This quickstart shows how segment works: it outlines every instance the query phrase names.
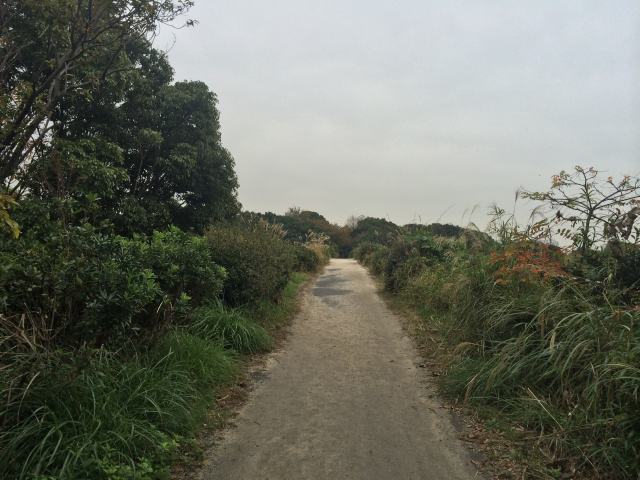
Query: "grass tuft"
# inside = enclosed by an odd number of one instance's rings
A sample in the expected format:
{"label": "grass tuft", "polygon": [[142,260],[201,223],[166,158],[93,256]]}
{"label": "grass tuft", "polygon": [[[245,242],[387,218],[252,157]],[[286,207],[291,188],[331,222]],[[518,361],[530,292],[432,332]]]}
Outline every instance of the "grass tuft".
{"label": "grass tuft", "polygon": [[219,341],[226,347],[241,353],[254,353],[268,351],[272,346],[272,339],[265,329],[250,319],[238,309],[227,308],[219,303],[198,308],[194,311],[188,330],[203,338],[213,341]]}
{"label": "grass tuft", "polygon": [[101,350],[84,352],[83,356],[66,354],[32,353],[1,372],[3,399],[0,417],[12,423],[0,430],[0,478],[32,479],[37,478],[78,478],[109,479],[128,478],[151,479],[163,474],[181,437],[192,432],[204,416],[215,387],[232,379],[235,371],[235,361],[220,345],[183,333],[171,333],[151,352],[134,356],[124,363],[117,355]]}

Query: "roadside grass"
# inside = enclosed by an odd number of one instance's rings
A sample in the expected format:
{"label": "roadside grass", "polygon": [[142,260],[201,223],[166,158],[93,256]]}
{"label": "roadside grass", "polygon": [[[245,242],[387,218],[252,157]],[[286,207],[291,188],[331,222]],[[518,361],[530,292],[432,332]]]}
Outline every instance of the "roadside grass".
{"label": "roadside grass", "polygon": [[[283,329],[288,325],[299,310],[299,295],[302,289],[314,276],[314,274],[298,272],[292,274],[281,295],[279,302],[261,301],[235,309],[226,309],[238,323],[246,322],[259,327],[268,334],[269,348],[249,353],[245,351],[236,357],[239,366],[238,373],[233,382],[220,389],[217,393],[214,404],[210,405],[205,420],[205,425],[186,441],[181,443],[177,457],[174,462],[171,478],[182,479],[195,479],[206,450],[213,447],[216,442],[216,430],[224,426],[235,414],[239,406],[245,402],[249,391],[251,382],[249,373],[251,366],[262,361],[265,353],[277,347],[283,336]],[[249,342],[253,344],[260,341],[253,339]]]}
{"label": "roadside grass", "polygon": [[483,462],[483,470],[498,478],[555,479],[560,478],[558,470],[549,464],[549,458],[540,450],[531,448],[531,432],[527,432],[518,422],[516,413],[508,414],[504,409],[488,403],[478,402],[466,402],[464,392],[461,388],[478,366],[478,360],[457,364],[452,368],[457,356],[455,345],[450,343],[445,334],[451,330],[450,323],[445,315],[424,304],[418,305],[402,296],[383,291],[383,284],[378,280],[380,292],[389,307],[400,315],[404,323],[404,327],[414,339],[422,357],[427,363],[439,392],[456,412],[463,415],[474,438],[465,438],[474,449],[486,457],[487,462]]}
{"label": "roadside grass", "polygon": [[484,428],[499,432],[499,438],[489,438],[488,445],[478,445],[489,456],[517,474],[516,478],[591,478],[634,479],[640,469],[640,337],[640,310],[616,305],[612,298],[602,299],[569,282],[563,287],[530,289],[519,293],[496,289],[486,283],[481,272],[467,272],[467,279],[459,279],[452,293],[443,278],[435,279],[438,283],[425,282],[420,289],[385,295],[391,306],[408,318],[408,328],[431,363],[442,393],[458,407],[480,419]]}
{"label": "roadside grass", "polygon": [[[11,427],[2,429],[0,444],[3,460],[0,464],[0,477],[22,479],[75,478],[109,479],[126,478],[161,478],[166,473],[172,453],[182,437],[191,434],[204,414],[215,389],[233,379],[236,368],[235,359],[219,345],[187,334],[174,332],[169,334],[152,351],[132,355],[126,362],[118,355],[101,350],[85,351],[83,355],[32,353],[29,358],[23,356],[25,370],[21,372],[3,370],[3,400],[0,417],[18,419]],[[34,363],[38,365],[38,374],[31,375]]]}
{"label": "roadside grass", "polygon": [[247,317],[251,318],[272,333],[287,325],[298,310],[298,295],[300,288],[312,278],[312,274],[301,272],[297,272],[292,274],[278,302],[274,302],[266,300],[261,300],[250,306],[245,307],[244,311]]}
{"label": "roadside grass", "polygon": [[242,378],[249,354],[266,351],[274,345],[270,334],[288,323],[298,309],[298,291],[311,276],[307,274],[293,274],[285,289],[280,302],[259,302],[253,307],[231,309],[215,304],[195,312],[193,326],[171,329],[147,351],[137,351],[130,346],[117,353],[96,349],[64,351],[22,345],[13,338],[0,338],[0,389],[1,393],[0,418],[4,423],[0,432],[0,478],[24,480],[82,479],[111,480],[159,480],[169,478],[172,464],[189,458],[197,460],[199,446],[195,436],[212,415],[224,419],[215,397]]}
{"label": "roadside grass", "polygon": [[268,351],[272,346],[272,338],[262,326],[249,318],[240,310],[226,307],[221,302],[201,307],[195,310],[187,330],[200,337],[213,341],[221,341],[224,346],[237,352],[247,354]]}

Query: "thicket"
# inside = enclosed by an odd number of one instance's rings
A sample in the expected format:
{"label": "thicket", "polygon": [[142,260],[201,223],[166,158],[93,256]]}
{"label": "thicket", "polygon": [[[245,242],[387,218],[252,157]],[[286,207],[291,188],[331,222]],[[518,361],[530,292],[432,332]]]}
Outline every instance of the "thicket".
{"label": "thicket", "polygon": [[350,255],[352,248],[352,228],[348,225],[341,226],[331,223],[323,216],[316,212],[302,209],[298,207],[292,207],[283,215],[278,215],[271,212],[267,212],[263,214],[244,214],[257,216],[272,224],[282,225],[284,232],[284,238],[295,243],[309,243],[310,235],[312,242],[318,236],[324,237],[324,242],[329,248],[329,252],[332,256],[347,257]]}
{"label": "thicket", "polygon": [[308,272],[317,270],[329,259],[324,237],[312,237],[297,243],[285,238],[283,228],[241,218],[233,158],[222,145],[216,97],[203,82],[172,82],[173,72],[164,54],[152,47],[157,24],[173,22],[192,5],[188,0],[163,1],[12,0],[0,3],[0,331],[0,478],[25,479],[165,479],[173,458],[200,424],[217,391],[235,378],[242,355],[268,350],[272,344],[270,332],[294,310],[296,292]]}
{"label": "thicket", "polygon": [[596,170],[578,168],[555,177],[550,191],[524,194],[542,202],[530,224],[520,227],[514,215],[496,207],[488,234],[468,229],[444,237],[430,234],[443,228],[405,229],[391,245],[362,244],[353,252],[360,261],[383,276],[385,288],[416,309],[428,327],[440,330],[447,355],[447,373],[441,382],[447,393],[508,420],[531,434],[528,438],[546,457],[545,465],[528,469],[529,475],[550,478],[591,474],[599,478],[635,479],[640,468],[640,268],[640,233],[635,221],[640,211],[639,180],[627,176],[621,180],[601,179]]}

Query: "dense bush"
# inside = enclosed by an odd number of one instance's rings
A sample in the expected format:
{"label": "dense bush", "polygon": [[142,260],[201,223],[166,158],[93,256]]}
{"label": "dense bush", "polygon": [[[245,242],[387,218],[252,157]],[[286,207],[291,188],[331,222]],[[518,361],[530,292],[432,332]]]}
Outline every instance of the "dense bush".
{"label": "dense bush", "polygon": [[62,342],[87,342],[98,344],[130,334],[132,329],[149,326],[158,321],[155,313],[163,303],[163,295],[152,271],[141,264],[141,258],[131,246],[130,242],[117,237],[102,235],[89,226],[64,229],[53,223],[50,229],[37,237],[28,233],[15,240],[4,241],[0,252],[0,299],[2,311],[7,316],[25,313],[42,318],[45,323],[58,332]]}
{"label": "dense bush", "polygon": [[172,301],[176,301],[185,295],[192,299],[195,304],[213,300],[217,298],[222,291],[224,281],[226,274],[224,270],[214,262],[206,240],[202,237],[188,234],[175,228],[165,232],[154,232],[149,241],[132,241],[136,246],[140,247],[144,265],[153,272],[161,288]]}
{"label": "dense bush", "polygon": [[377,245],[371,242],[361,242],[351,253],[353,258],[364,264],[368,264],[368,258],[373,252],[376,249]]}
{"label": "dense bush", "polygon": [[214,261],[225,268],[228,274],[223,293],[225,301],[236,306],[262,299],[276,300],[281,293],[296,265],[296,252],[292,244],[284,240],[282,231],[266,222],[249,220],[240,223],[211,226],[206,232],[206,237],[209,243],[211,254]]}
{"label": "dense bush", "polygon": [[295,263],[295,270],[306,272],[315,272],[328,261],[326,254],[323,250],[316,251],[315,249],[305,245],[299,244],[294,245]]}
{"label": "dense bush", "polygon": [[[269,349],[273,340],[256,319],[270,327],[281,324],[295,309],[297,288],[308,276],[296,273],[284,287],[280,304],[259,298],[251,310],[239,311],[212,300],[195,310],[185,296],[207,300],[220,290],[224,271],[209,259],[209,246],[203,239],[175,230],[156,234],[150,239],[137,238],[133,240],[102,236],[88,228],[61,237],[67,246],[79,244],[83,247],[70,249],[69,254],[90,265],[89,271],[102,275],[99,259],[122,259],[118,256],[103,257],[98,245],[111,254],[125,252],[129,256],[114,264],[119,272],[127,264],[132,270],[143,263],[158,271],[158,278],[148,269],[158,300],[165,306],[174,300],[186,307],[178,326],[164,331],[160,337],[134,335],[147,324],[133,324],[119,336],[110,331],[111,341],[119,340],[118,351],[77,346],[69,349],[69,333],[52,330],[45,315],[0,315],[0,435],[0,477],[21,479],[86,478],[110,480],[166,478],[178,446],[183,445],[199,426],[218,387],[227,383],[236,375],[235,352],[250,353]],[[54,268],[38,276],[52,282],[60,271]],[[98,260],[93,264],[86,257],[92,248]],[[52,244],[24,242],[53,250]],[[85,301],[91,301],[93,292],[84,291]],[[16,273],[9,269],[4,272],[14,279]],[[66,340],[64,348],[59,348],[61,335]],[[39,256],[38,268],[47,263]],[[77,305],[83,306],[79,297],[73,297]],[[12,252],[14,262],[19,249]]]}
{"label": "dense bush", "polygon": [[277,215],[271,212],[267,212],[263,214],[248,213],[242,214],[246,216],[257,216],[273,224],[281,224],[285,232],[285,239],[289,240],[295,243],[302,244],[307,242],[310,235],[319,235],[327,237],[325,243],[331,250],[334,256],[348,257],[352,247],[352,233],[350,227],[346,226],[340,226],[331,223],[324,217],[318,213],[294,207],[288,210],[284,215]]}
{"label": "dense bush", "polygon": [[224,270],[213,262],[205,241],[174,229],[164,233],[156,233],[148,240],[143,237],[129,239],[101,233],[89,225],[63,228],[59,223],[51,222],[48,227],[26,232],[18,239],[2,238],[0,249],[0,313],[9,316],[26,313],[41,318],[44,323],[57,332],[59,342],[63,344],[80,343],[99,345],[128,338],[144,330],[153,330],[170,318],[174,306],[191,298],[200,301],[216,298],[220,294],[225,274]]}

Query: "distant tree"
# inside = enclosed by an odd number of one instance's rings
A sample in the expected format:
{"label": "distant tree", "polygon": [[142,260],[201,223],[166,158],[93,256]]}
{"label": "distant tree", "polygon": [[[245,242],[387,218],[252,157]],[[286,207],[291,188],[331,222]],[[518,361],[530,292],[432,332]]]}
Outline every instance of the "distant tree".
{"label": "distant tree", "polygon": [[294,206],[292,206],[285,212],[285,216],[294,217],[300,215],[301,211],[302,211],[300,207]]}
{"label": "distant tree", "polygon": [[364,242],[376,243],[386,245],[390,245],[397,237],[400,231],[400,227],[386,219],[380,218],[367,217],[359,220],[357,227],[352,232],[354,245]]}
{"label": "distant tree", "polygon": [[347,258],[352,248],[351,228],[339,226],[328,221],[325,217],[318,213],[313,211],[305,210],[299,207],[292,207],[283,215],[277,215],[271,212],[267,212],[262,214],[250,214],[253,215],[258,215],[270,223],[282,225],[285,231],[287,239],[296,242],[305,242],[308,238],[310,234],[323,236],[327,236],[329,240],[328,245],[334,250],[334,254]]}
{"label": "distant tree", "polygon": [[429,232],[434,236],[449,237],[458,237],[464,232],[464,228],[451,224],[447,224],[433,223],[426,227]]}
{"label": "distant tree", "polygon": [[363,220],[366,217],[362,215],[358,216],[353,215],[349,217],[348,217],[346,221],[345,225],[352,230],[355,230],[357,227],[359,222]]}

